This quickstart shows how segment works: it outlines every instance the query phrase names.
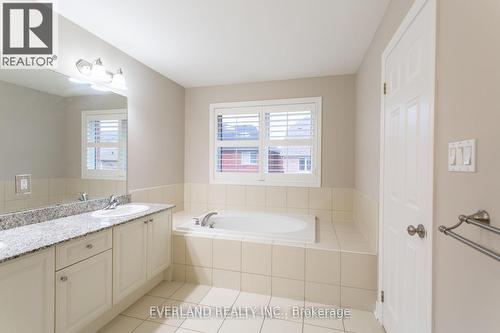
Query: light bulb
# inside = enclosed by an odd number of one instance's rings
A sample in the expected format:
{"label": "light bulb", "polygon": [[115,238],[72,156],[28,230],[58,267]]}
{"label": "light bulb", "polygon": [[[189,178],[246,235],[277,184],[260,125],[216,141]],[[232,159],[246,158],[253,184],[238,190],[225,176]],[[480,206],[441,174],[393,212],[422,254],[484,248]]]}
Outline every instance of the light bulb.
{"label": "light bulb", "polygon": [[102,63],[101,59],[99,57],[92,66],[91,76],[93,80],[99,81],[102,82],[109,82],[111,79],[110,75],[107,73],[105,68]]}
{"label": "light bulb", "polygon": [[84,75],[86,76],[90,76],[92,71],[92,64],[85,60],[81,59],[77,61],[76,66],[79,72]]}
{"label": "light bulb", "polygon": [[113,87],[122,90],[127,90],[127,88],[125,78],[121,69],[118,69],[117,73],[113,75],[112,81],[111,84]]}

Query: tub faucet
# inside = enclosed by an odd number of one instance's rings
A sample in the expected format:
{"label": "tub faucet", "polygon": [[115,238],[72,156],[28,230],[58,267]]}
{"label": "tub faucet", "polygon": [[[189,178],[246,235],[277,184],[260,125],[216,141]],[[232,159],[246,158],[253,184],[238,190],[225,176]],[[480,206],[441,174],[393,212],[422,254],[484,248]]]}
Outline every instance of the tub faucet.
{"label": "tub faucet", "polygon": [[[206,226],[209,220],[213,215],[217,215],[219,213],[215,212],[211,212],[207,214],[206,214],[201,221],[201,226]],[[210,227],[213,228],[213,224],[211,222]]]}
{"label": "tub faucet", "polygon": [[115,209],[119,205],[119,201],[117,196],[115,195],[111,195],[109,199],[108,204],[103,208],[104,210]]}

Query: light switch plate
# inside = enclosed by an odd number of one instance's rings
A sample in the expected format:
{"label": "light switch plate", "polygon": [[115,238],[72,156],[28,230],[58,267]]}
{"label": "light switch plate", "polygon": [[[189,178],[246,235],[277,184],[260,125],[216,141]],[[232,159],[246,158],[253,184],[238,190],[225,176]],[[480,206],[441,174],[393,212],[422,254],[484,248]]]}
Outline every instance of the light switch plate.
{"label": "light switch plate", "polygon": [[24,174],[20,175],[16,175],[15,178],[15,184],[16,194],[19,195],[31,194],[31,174]]}
{"label": "light switch plate", "polygon": [[448,170],[454,172],[476,172],[476,139],[470,139],[462,141],[449,143],[448,156]]}

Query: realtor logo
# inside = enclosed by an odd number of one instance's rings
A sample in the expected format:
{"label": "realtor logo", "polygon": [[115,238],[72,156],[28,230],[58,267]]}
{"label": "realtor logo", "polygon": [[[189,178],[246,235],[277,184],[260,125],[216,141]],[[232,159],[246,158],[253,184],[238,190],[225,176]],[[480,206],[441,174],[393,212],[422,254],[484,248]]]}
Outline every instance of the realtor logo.
{"label": "realtor logo", "polygon": [[53,11],[53,2],[2,2],[2,12],[1,16],[2,20],[1,26],[2,30],[1,36],[2,40],[1,44],[2,48],[1,68],[22,68],[26,69],[47,68],[56,68],[57,58],[55,54],[57,39],[57,15]]}

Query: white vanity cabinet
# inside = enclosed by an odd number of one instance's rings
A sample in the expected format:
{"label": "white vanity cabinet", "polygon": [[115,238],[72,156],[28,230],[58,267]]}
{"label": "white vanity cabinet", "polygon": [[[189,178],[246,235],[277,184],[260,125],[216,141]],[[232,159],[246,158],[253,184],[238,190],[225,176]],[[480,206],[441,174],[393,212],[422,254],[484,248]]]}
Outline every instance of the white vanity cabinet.
{"label": "white vanity cabinet", "polygon": [[117,304],[124,298],[147,281],[147,244],[148,218],[146,217],[113,228],[113,303]]}
{"label": "white vanity cabinet", "polygon": [[56,272],[56,333],[68,333],[77,332],[112,307],[112,251],[108,250],[104,252],[82,261]]}
{"label": "white vanity cabinet", "polygon": [[167,268],[171,262],[171,232],[172,228],[171,223],[171,211],[169,211],[153,215],[148,221],[148,279],[153,277]]}
{"label": "white vanity cabinet", "polygon": [[113,307],[123,301],[127,296],[149,283],[171,265],[171,237],[172,215],[171,210],[167,210],[67,241],[30,255],[0,263],[0,332],[31,333],[74,333],[87,330],[100,320],[113,313]]}
{"label": "white vanity cabinet", "polygon": [[114,305],[118,303],[124,298],[142,285],[148,280],[164,270],[170,265],[171,259],[171,211],[164,211],[129,223],[114,227],[113,232],[113,298]]}
{"label": "white vanity cabinet", "polygon": [[0,331],[5,332],[28,333],[38,332],[39,333],[54,333],[54,270],[55,272],[54,247],[46,250],[1,264],[0,266]]}

